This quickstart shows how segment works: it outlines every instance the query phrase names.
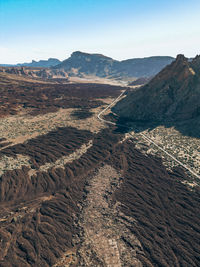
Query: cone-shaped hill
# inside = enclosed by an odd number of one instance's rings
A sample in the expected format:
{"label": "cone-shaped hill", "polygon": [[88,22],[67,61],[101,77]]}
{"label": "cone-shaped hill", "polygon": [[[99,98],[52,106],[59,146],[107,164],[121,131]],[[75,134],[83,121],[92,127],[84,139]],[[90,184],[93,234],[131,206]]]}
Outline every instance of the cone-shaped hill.
{"label": "cone-shaped hill", "polygon": [[138,90],[130,92],[127,97],[118,102],[114,108],[113,106],[113,111],[119,115],[121,121],[125,120],[143,123],[148,125],[154,123],[177,127],[186,134],[191,135],[199,136],[200,124],[200,56],[196,56],[190,63],[183,55],[178,55],[175,61],[166,67],[149,82],[149,83]]}

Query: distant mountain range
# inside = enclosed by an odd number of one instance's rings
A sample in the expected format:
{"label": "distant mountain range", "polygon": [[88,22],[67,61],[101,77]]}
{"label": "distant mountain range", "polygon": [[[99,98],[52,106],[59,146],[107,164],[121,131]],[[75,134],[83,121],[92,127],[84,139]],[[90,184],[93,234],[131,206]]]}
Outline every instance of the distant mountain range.
{"label": "distant mountain range", "polygon": [[191,135],[200,136],[200,56],[195,57],[193,60],[188,60],[182,55],[178,55],[175,61],[166,67],[147,84],[138,90],[130,92],[127,97],[118,102],[112,110],[119,115],[121,121],[127,121],[137,122],[145,124],[153,123],[177,127],[186,134]]}
{"label": "distant mountain range", "polygon": [[50,79],[61,79],[68,80],[68,75],[64,71],[57,69],[59,70],[53,70],[49,68],[29,67],[22,67],[4,66],[0,66],[0,73],[14,74],[14,75],[32,78],[47,80]]}
{"label": "distant mountain range", "polygon": [[32,62],[30,63],[17,64],[17,66],[31,67],[35,68],[36,67],[46,68],[50,68],[61,63],[61,61],[57,59],[53,58],[49,58],[48,60],[42,60],[38,61],[32,60]]}
{"label": "distant mountain range", "polygon": [[26,63],[14,65],[0,65],[1,66],[21,67],[40,68],[50,68],[53,70],[62,70],[67,74],[65,75],[81,77],[92,76],[109,78],[118,79],[124,78],[133,79],[144,77],[151,77],[155,75],[163,68],[167,65],[171,63],[174,59],[173,57],[163,56],[158,56],[143,58],[137,58],[120,61],[118,61],[100,54],[92,54],[76,51],[67,59],[61,62],[57,59],[51,58],[47,60],[34,61],[34,60],[30,63]]}
{"label": "distant mountain range", "polygon": [[57,59],[53,58],[49,58],[48,60],[42,60],[38,61],[32,60],[32,62],[30,63],[20,63],[15,65],[11,64],[12,65],[6,64],[0,64],[0,66],[5,67],[24,67],[41,68],[50,68],[61,63],[61,61]]}
{"label": "distant mountain range", "polygon": [[119,78],[124,77],[130,78],[147,77],[153,76],[159,72],[163,68],[167,65],[171,63],[174,59],[173,57],[163,56],[159,56],[143,58],[127,59],[129,60],[118,61],[100,54],[90,54],[77,51],[77,52],[72,53],[71,57],[65,60],[61,63],[53,67],[55,69],[63,69],[68,72],[69,75],[74,76],[84,77],[86,75],[91,75],[101,77]]}

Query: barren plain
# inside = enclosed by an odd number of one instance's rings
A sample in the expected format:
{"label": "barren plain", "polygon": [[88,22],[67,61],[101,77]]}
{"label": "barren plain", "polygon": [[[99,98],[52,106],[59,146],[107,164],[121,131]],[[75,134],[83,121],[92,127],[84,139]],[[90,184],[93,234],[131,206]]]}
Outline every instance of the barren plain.
{"label": "barren plain", "polygon": [[[98,120],[97,115],[126,88],[104,84],[83,83],[73,84],[61,84],[17,79],[0,73],[0,91],[1,95],[0,106],[0,266],[5,267],[52,266],[56,267],[67,266],[166,266],[200,266],[200,217],[199,212],[200,192],[198,184],[191,190],[187,183],[191,181],[191,176],[178,166],[166,164],[166,160],[147,143],[135,134],[135,138],[125,138],[125,133],[114,126],[110,126]],[[150,137],[161,143],[187,163],[192,159],[194,171],[198,171],[198,152],[199,140],[181,136],[175,131],[161,127],[147,133]]]}

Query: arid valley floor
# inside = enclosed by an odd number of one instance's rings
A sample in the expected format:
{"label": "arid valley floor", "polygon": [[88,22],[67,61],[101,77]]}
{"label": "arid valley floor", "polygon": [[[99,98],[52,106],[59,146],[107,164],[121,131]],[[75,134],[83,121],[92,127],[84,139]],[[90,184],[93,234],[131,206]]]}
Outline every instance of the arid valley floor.
{"label": "arid valley floor", "polygon": [[[0,244],[0,267],[57,266],[111,266],[115,267],[142,266],[150,267],[155,266],[169,267],[176,266],[200,266],[200,214],[199,210],[200,200],[199,180],[143,138],[139,133],[133,132],[131,136],[115,126],[104,123],[97,118],[98,114],[124,91],[131,88],[104,84],[82,83],[60,83],[21,78],[13,74],[0,73]],[[200,148],[200,139],[184,136],[172,128],[161,126],[151,130],[142,132],[199,175]],[[108,109],[103,115],[107,118],[113,117]]]}

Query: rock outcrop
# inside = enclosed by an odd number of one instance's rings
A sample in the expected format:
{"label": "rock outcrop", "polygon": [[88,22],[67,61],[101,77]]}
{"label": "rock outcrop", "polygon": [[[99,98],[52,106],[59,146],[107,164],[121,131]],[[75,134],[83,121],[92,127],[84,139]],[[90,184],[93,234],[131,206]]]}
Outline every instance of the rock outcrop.
{"label": "rock outcrop", "polygon": [[198,56],[190,62],[182,55],[178,55],[175,61],[165,68],[150,81],[147,85],[136,91],[129,93],[127,97],[119,102],[117,104],[112,110],[119,115],[123,119],[134,121],[153,123],[153,122],[166,124],[166,122],[174,124],[176,127],[176,123],[185,123],[189,126],[190,123],[196,127],[200,127],[199,123],[200,113],[200,57]]}
{"label": "rock outcrop", "polygon": [[55,70],[47,68],[41,68],[23,67],[0,67],[0,72],[11,74],[15,74],[15,75],[33,78],[37,78],[46,80],[47,79],[66,79],[68,78],[68,74],[63,70]]}

